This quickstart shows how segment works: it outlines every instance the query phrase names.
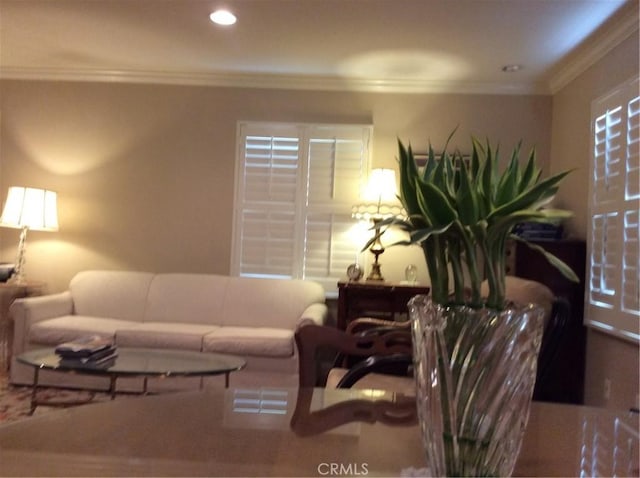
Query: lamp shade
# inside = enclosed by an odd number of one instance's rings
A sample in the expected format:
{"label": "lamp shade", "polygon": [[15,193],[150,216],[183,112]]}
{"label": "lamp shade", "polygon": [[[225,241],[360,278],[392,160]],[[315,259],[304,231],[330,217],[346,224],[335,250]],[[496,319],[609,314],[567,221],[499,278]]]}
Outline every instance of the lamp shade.
{"label": "lamp shade", "polygon": [[0,226],[18,228],[22,228],[26,227],[31,230],[52,231],[58,231],[57,202],[57,196],[56,192],[40,189],[24,187],[10,187],[8,193],[0,221]]}
{"label": "lamp shade", "polygon": [[352,214],[354,218],[367,220],[377,217],[385,217],[401,214],[402,208],[397,197],[397,191],[395,175],[395,171],[391,169],[373,169],[369,176],[367,184],[362,194],[363,202],[353,206],[352,210]]}
{"label": "lamp shade", "polygon": [[397,202],[397,192],[395,176],[395,171],[392,169],[373,169],[369,177],[367,185],[364,192],[364,200],[372,202],[388,203]]}

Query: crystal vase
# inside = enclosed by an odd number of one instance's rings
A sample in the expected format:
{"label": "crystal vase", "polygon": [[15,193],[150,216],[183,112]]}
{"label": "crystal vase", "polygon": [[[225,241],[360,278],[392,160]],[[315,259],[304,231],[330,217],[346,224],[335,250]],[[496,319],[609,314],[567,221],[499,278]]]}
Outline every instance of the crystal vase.
{"label": "crystal vase", "polygon": [[502,311],[455,306],[445,307],[432,302],[430,296],[418,295],[409,302],[409,311],[412,324],[418,415],[427,461],[433,476],[511,476],[519,451],[527,422],[536,376],[537,360],[541,342],[544,310],[535,305],[514,306]]}

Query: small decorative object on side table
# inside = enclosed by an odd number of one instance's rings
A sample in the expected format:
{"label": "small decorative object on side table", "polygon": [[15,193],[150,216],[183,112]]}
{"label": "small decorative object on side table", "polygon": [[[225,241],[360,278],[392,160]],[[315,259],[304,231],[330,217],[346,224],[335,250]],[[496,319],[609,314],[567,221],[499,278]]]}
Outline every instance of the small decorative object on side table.
{"label": "small decorative object on side table", "polygon": [[347,277],[348,277],[350,281],[357,281],[361,279],[363,275],[363,271],[359,264],[355,263],[352,263],[347,269]]}

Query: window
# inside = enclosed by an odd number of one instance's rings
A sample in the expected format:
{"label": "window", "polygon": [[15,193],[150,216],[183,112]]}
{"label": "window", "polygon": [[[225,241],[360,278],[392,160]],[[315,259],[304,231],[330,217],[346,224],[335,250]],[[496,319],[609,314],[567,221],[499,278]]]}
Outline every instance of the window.
{"label": "window", "polygon": [[586,322],[590,325],[622,337],[640,341],[640,286],[639,217],[640,195],[640,98],[638,94],[639,82],[637,78],[617,88],[609,94],[592,103],[592,156],[590,172],[590,223],[588,241],[588,287],[586,305]]}
{"label": "window", "polygon": [[350,263],[354,262],[359,247],[351,238],[351,232],[356,223],[351,216],[351,207],[358,200],[362,179],[368,171],[372,130],[371,126],[349,125],[319,125],[247,122],[238,124],[238,148],[236,166],[233,245],[231,271],[233,275],[284,278],[304,278],[322,283],[327,291],[332,291]]}

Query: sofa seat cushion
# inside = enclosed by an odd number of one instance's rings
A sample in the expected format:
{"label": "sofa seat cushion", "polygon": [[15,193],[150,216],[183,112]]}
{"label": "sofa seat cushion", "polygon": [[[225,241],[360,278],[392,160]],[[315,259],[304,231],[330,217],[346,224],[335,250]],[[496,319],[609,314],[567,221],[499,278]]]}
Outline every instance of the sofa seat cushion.
{"label": "sofa seat cushion", "polygon": [[67,315],[38,322],[32,325],[29,330],[29,342],[41,344],[56,345],[68,341],[74,340],[87,335],[97,335],[102,337],[114,339],[116,330],[131,326],[132,322],[125,320],[77,315]]}
{"label": "sofa seat cushion", "polygon": [[202,349],[203,338],[208,334],[213,332],[220,327],[213,325],[206,325],[185,323],[169,322],[147,322],[139,324],[129,324],[128,327],[116,330],[116,345],[125,347],[162,348],[183,349],[201,351]]}
{"label": "sofa seat cushion", "polygon": [[261,327],[242,327],[224,326],[205,336],[203,342],[203,351],[208,352],[228,353],[238,355],[273,357],[292,357],[294,352],[294,344],[293,331],[285,329]]}

